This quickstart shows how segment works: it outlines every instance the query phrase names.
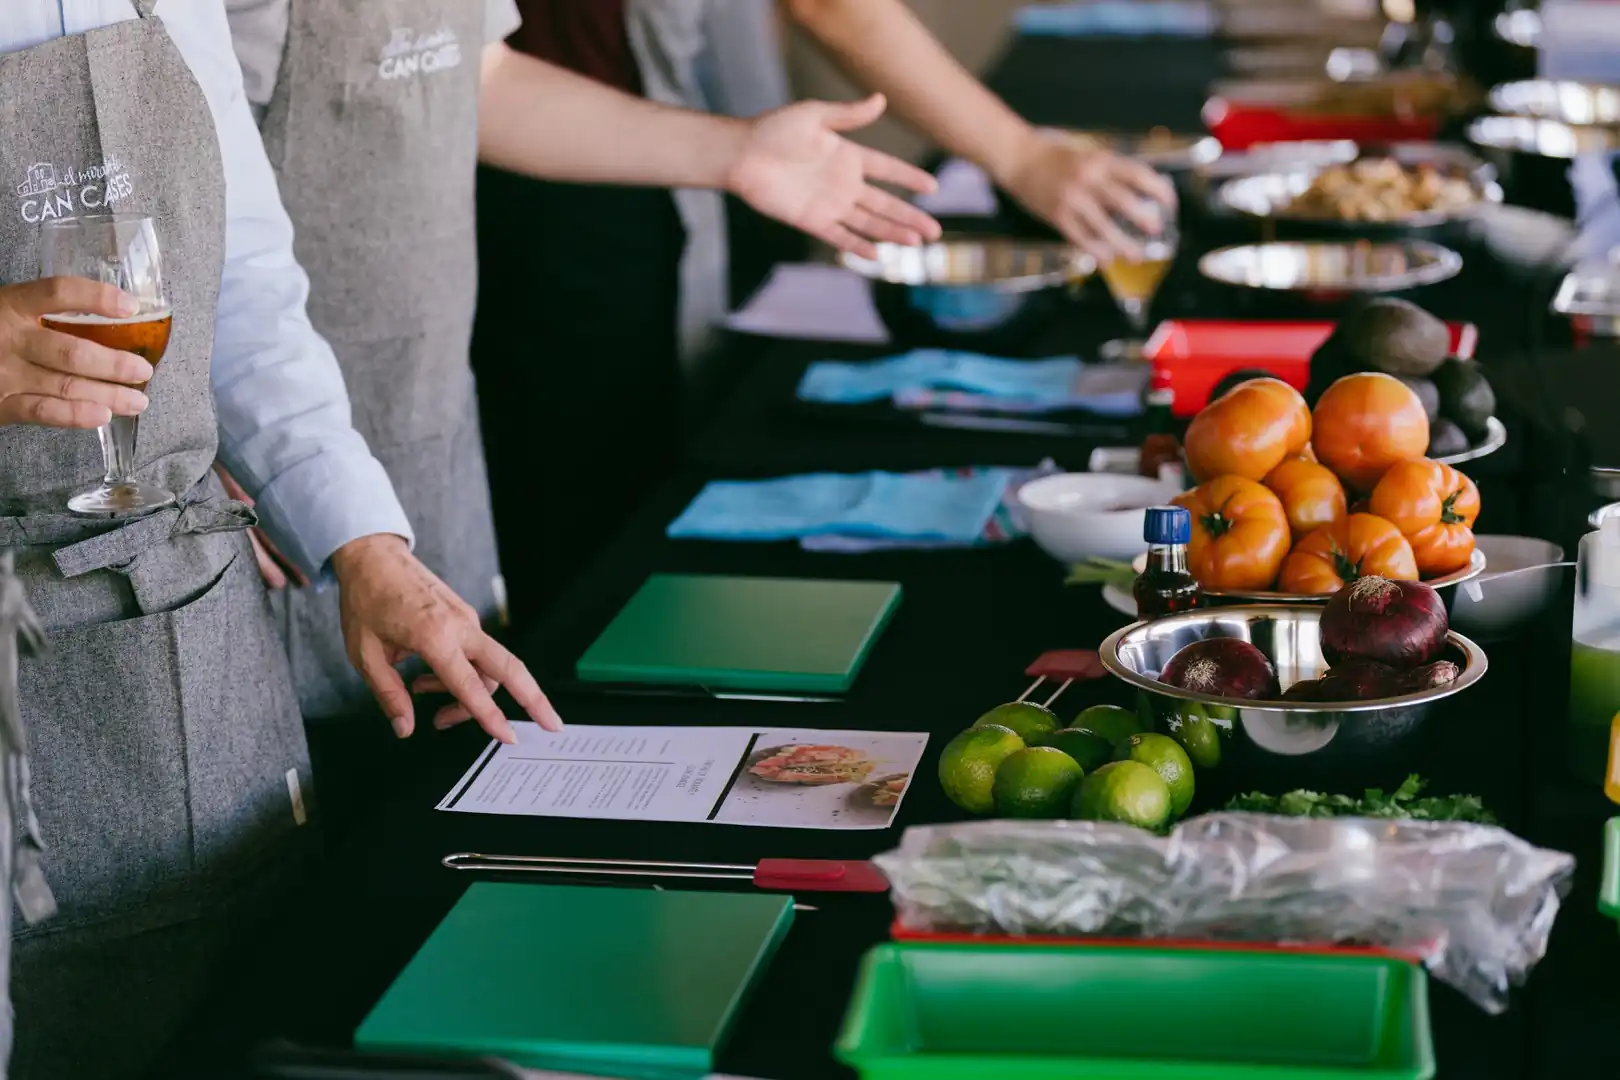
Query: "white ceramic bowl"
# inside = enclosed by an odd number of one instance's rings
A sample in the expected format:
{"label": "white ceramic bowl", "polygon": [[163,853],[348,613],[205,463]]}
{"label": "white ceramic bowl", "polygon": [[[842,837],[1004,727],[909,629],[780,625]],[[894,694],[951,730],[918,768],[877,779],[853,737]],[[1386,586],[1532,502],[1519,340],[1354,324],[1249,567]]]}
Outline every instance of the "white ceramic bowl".
{"label": "white ceramic bowl", "polygon": [[1146,508],[1165,504],[1180,492],[1178,485],[1144,477],[1102,473],[1067,473],[1042,478],[1024,486],[1018,496],[1029,531],[1039,547],[1057,560],[1067,565],[1093,556],[1128,561],[1146,548],[1143,538]]}
{"label": "white ceramic bowl", "polygon": [[1510,637],[1536,618],[1559,593],[1567,567],[1557,566],[1531,570],[1525,569],[1563,561],[1564,552],[1557,544],[1531,537],[1500,535],[1478,535],[1475,548],[1486,555],[1486,572],[1453,590],[1449,599],[1451,627],[1477,639],[1491,640]]}

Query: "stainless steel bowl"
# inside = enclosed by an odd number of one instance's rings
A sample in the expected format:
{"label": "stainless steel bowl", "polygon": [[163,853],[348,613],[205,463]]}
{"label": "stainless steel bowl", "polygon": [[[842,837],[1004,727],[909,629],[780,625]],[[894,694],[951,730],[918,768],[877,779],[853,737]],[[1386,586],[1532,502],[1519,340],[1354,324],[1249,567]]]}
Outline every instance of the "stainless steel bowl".
{"label": "stainless steel bowl", "polygon": [[1206,609],[1126,626],[1110,635],[1100,646],[1101,663],[1115,676],[1138,689],[1178,701],[1235,708],[1234,736],[1247,758],[1264,764],[1285,766],[1308,758],[1313,765],[1353,761],[1383,754],[1413,737],[1438,700],[1460,693],[1478,682],[1488,668],[1485,653],[1471,639],[1449,632],[1445,657],[1460,667],[1459,678],[1444,686],[1401,697],[1344,703],[1298,702],[1252,703],[1194,693],[1159,682],[1157,676],[1175,653],[1190,643],[1212,637],[1235,637],[1252,643],[1273,663],[1284,689],[1301,680],[1319,677],[1327,668],[1319,643],[1320,608],[1262,605]]}
{"label": "stainless steel bowl", "polygon": [[842,265],[872,280],[875,306],[895,337],[906,343],[978,344],[1025,335],[1056,313],[1096,268],[1092,258],[1063,243],[989,236],[949,235],[934,243],[916,246],[879,243],[876,260],[844,252],[839,258]]}
{"label": "stainless steel bowl", "polygon": [[1386,293],[1437,283],[1455,276],[1462,268],[1462,257],[1448,248],[1427,241],[1404,239],[1377,242],[1355,241],[1285,242],[1239,245],[1210,251],[1198,261],[1200,273],[1217,282],[1243,287],[1281,291],[1333,293]]}
{"label": "stainless steel bowl", "polygon": [[1451,210],[1418,212],[1387,220],[1346,219],[1292,209],[1294,201],[1306,192],[1325,166],[1307,165],[1256,173],[1224,183],[1216,192],[1216,202],[1224,208],[1250,217],[1311,224],[1316,227],[1357,234],[1432,227],[1469,216],[1485,205],[1502,202],[1503,192],[1490,165],[1463,150],[1430,143],[1400,143],[1378,153],[1406,166],[1431,165],[1450,176],[1467,179],[1474,199],[1468,204]]}
{"label": "stainless steel bowl", "polygon": [[[1248,604],[1325,605],[1331,594],[1312,594],[1262,590],[1220,589],[1205,588],[1201,590],[1204,597],[1222,604]],[[1469,565],[1461,570],[1423,582],[1434,589],[1449,589],[1478,577],[1487,569],[1487,559],[1484,552],[1477,548],[1471,553]],[[1132,568],[1139,574],[1145,570],[1147,556],[1143,552],[1132,561]]]}

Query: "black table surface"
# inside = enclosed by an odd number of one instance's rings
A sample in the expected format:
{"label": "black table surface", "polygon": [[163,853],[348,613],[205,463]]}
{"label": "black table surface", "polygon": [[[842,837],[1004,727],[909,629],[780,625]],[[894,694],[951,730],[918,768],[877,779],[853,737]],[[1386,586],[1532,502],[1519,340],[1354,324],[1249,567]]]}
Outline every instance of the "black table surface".
{"label": "black table surface", "polygon": [[[455,850],[747,862],[766,856],[863,857],[896,845],[900,827],[960,817],[930,780],[943,742],[985,709],[1024,690],[1023,666],[1046,648],[1093,646],[1122,620],[1090,589],[1064,588],[1061,568],[1026,542],[992,550],[839,556],[804,553],[794,546],[668,542],[662,530],[707,478],[819,468],[906,468],[969,463],[1026,463],[1047,455],[1080,466],[1093,443],[853,427],[836,430],[785,422],[779,409],[808,359],[862,351],[796,344],[768,349],[685,473],[643,508],[520,650],[544,681],[564,685],[574,660],[650,572],[679,571],[893,580],[904,585],[904,601],[847,700],[829,706],[618,698],[569,691],[557,702],[573,724],[729,724],[927,731],[931,743],[894,830],[841,833],[720,826],[502,818],[436,812],[433,806],[486,743],[473,727],[395,742],[382,724],[327,725],[311,731],[318,776],[336,838],[308,891],[246,951],[161,1075],[221,1077],[237,1074],[248,1047],[273,1036],[338,1047],[468,883],[438,861]],[[1560,736],[1567,683],[1567,619],[1552,615],[1515,642],[1491,645],[1487,683],[1438,711],[1416,761],[1388,761],[1367,778],[1390,784],[1415,766],[1440,790],[1475,792],[1526,839],[1577,855],[1577,880],[1556,925],[1549,954],[1503,1016],[1489,1016],[1445,986],[1432,983],[1431,1002],[1442,1077],[1620,1076],[1620,1040],[1612,1035],[1620,1006],[1620,940],[1594,907],[1599,829],[1608,804],[1562,778]],[[1508,449],[1475,467],[1486,505],[1481,531],[1536,533],[1571,545],[1589,504],[1561,426],[1570,403],[1590,401],[1582,384],[1607,385],[1610,360],[1567,351],[1544,367],[1523,353],[1527,302],[1506,277],[1472,259],[1474,274],[1435,291],[1437,312],[1480,323],[1513,437]],[[846,1075],[829,1055],[858,960],[885,932],[892,911],[883,897],[814,897],[746,1007],[720,1063],[724,1072],[789,1079]],[[1020,43],[997,77],[998,88],[1037,120],[1072,124],[1086,101],[1113,103],[1092,123],[1117,127],[1143,122],[1124,105],[1142,78],[1120,55],[1157,56],[1163,109],[1184,111],[1218,67],[1207,48],[1174,43],[1105,48],[1042,41]],[[1064,714],[1100,700],[1125,701],[1119,684],[1075,686],[1059,702]],[[1075,316],[1076,340],[1098,340],[1119,330],[1097,303]],[[1118,78],[1110,88],[1075,78],[1077,55]],[[1189,313],[1224,313],[1223,299],[1187,289]]]}

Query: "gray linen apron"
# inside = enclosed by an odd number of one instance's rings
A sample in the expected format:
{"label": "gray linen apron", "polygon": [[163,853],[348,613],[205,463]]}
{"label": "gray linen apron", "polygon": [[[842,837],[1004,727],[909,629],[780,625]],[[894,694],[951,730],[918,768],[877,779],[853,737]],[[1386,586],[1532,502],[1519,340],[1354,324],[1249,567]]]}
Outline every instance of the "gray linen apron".
{"label": "gray linen apron", "polygon": [[[19,661],[24,649],[37,654],[44,646],[43,628],[28,602],[25,588],[15,575],[14,552],[0,552],[0,881],[7,882],[25,922],[32,924],[55,913],[57,906],[41,871],[42,838],[31,798],[27,740],[19,702]],[[13,1042],[13,1015],[10,996],[11,904],[0,902],[0,1080],[5,1076]]]}
{"label": "gray linen apron", "polygon": [[[296,232],[295,253],[312,280],[308,314],[336,351],[352,401],[354,423],[389,474],[416,534],[415,554],[487,620],[499,614],[499,565],[469,349],[477,288],[475,208],[479,74],[486,4],[473,0],[292,0],[285,54],[260,130]],[[373,697],[346,657],[334,589],[290,588],[275,593],[304,713],[314,719],[374,710]]]}
{"label": "gray linen apron", "polygon": [[[750,116],[784,106],[789,99],[779,43],[774,36],[772,5],[762,0],[626,0],[626,29],[647,99],[697,110]],[[690,377],[719,340],[723,320],[731,307],[725,202],[720,191],[677,188],[673,197],[687,237],[680,268],[679,330],[683,368]]]}
{"label": "gray linen apron", "polygon": [[303,793],[310,790],[307,750],[286,660],[244,530],[255,521],[250,509],[225,499],[210,470],[218,445],[209,368],[225,236],[224,182],[215,129],[206,99],[148,0],[131,0],[138,18],[0,56],[0,178],[0,284],[28,281],[37,273],[39,221],[110,208],[154,216],[174,318],[171,342],[148,391],[137,447],[137,475],[181,493],[179,505],[133,521],[88,520],[67,514],[64,499],[102,473],[97,441],[86,431],[0,426],[0,547],[16,550],[17,571],[52,647],[20,664],[20,708],[33,744],[33,790],[59,913],[41,925],[13,931],[13,988],[18,1020],[13,1077],[136,1076],[196,1006],[229,933],[297,867],[309,839]]}

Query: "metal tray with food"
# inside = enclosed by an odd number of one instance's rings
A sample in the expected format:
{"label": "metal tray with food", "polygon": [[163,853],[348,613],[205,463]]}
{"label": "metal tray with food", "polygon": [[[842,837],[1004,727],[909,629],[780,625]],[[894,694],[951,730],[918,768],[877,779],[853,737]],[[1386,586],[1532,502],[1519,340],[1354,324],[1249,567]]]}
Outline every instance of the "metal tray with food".
{"label": "metal tray with food", "polygon": [[[1266,590],[1218,589],[1205,587],[1201,591],[1204,597],[1218,601],[1223,604],[1323,604],[1330,598],[1330,594],[1297,593]],[[1471,555],[1469,565],[1461,570],[1422,582],[1435,589],[1443,589],[1459,585],[1478,577],[1485,571],[1487,563],[1484,553],[1476,549]],[[1139,575],[1146,567],[1146,553],[1137,556],[1130,564]]]}
{"label": "metal tray with food", "polygon": [[1481,205],[1502,202],[1503,193],[1490,166],[1465,150],[1428,143],[1408,143],[1368,150],[1354,160],[1319,166],[1306,165],[1249,175],[1226,182],[1216,192],[1215,201],[1221,208],[1251,217],[1305,223],[1346,231],[1364,232],[1371,228],[1426,228],[1471,214]]}
{"label": "metal tray with food", "polygon": [[1185,171],[1205,167],[1219,158],[1222,152],[1220,142],[1208,134],[1177,133],[1163,127],[1155,127],[1146,132],[1128,132],[1058,128],[1043,129],[1048,132],[1082,147],[1106,149],[1134,158],[1154,168],[1169,171]]}
{"label": "metal tray with food", "polygon": [[1342,293],[1371,293],[1394,292],[1449,280],[1461,271],[1463,258],[1450,249],[1428,241],[1403,238],[1384,241],[1336,241],[1280,242],[1231,246],[1208,252],[1199,259],[1198,268],[1206,278],[1233,286],[1280,291]]}

